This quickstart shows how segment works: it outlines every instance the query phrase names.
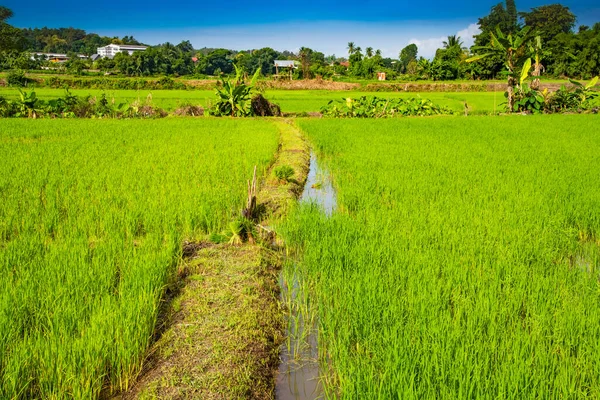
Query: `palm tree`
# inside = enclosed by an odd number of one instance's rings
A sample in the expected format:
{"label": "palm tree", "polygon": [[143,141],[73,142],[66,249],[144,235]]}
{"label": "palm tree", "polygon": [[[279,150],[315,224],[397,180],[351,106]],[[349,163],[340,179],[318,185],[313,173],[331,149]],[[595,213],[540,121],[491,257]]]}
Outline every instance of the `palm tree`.
{"label": "palm tree", "polygon": [[361,47],[355,47],[354,52],[356,54],[361,54],[361,50],[362,51]]}
{"label": "palm tree", "polygon": [[460,36],[454,35],[452,35],[447,37],[448,41],[443,41],[443,44],[444,48],[448,49],[453,47],[457,47],[462,48],[463,43],[461,40]]}
{"label": "palm tree", "polygon": [[381,56],[381,54],[382,54],[380,49],[377,49],[375,53],[376,56]]}
{"label": "palm tree", "polygon": [[354,42],[348,42],[348,47],[347,47],[349,55],[350,55],[354,54],[355,50],[355,46]]}
{"label": "palm tree", "polygon": [[0,6],[0,22],[4,22],[5,20],[9,19],[14,15],[12,10],[2,6]]}
{"label": "palm tree", "polygon": [[366,55],[369,59],[370,58],[373,56],[373,48],[371,47],[367,47],[366,50]]}

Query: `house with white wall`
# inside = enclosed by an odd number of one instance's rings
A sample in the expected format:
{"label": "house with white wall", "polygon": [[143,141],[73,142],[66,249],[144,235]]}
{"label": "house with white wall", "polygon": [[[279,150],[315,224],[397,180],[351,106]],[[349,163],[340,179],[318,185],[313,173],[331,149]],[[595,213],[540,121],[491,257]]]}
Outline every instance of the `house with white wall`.
{"label": "house with white wall", "polygon": [[109,44],[109,45],[102,47],[97,48],[97,54],[102,57],[113,58],[117,53],[121,53],[125,52],[131,55],[135,52],[140,51],[145,51],[148,46],[132,45]]}

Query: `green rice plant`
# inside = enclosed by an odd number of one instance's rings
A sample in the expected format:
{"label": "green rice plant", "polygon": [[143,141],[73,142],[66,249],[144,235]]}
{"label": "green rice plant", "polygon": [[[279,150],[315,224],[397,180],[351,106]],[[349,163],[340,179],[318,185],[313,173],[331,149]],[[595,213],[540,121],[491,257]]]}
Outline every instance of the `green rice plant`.
{"label": "green rice plant", "polygon": [[229,244],[234,245],[240,245],[248,241],[253,241],[256,236],[256,231],[254,222],[244,217],[240,216],[233,221],[228,224],[229,230],[228,232],[229,236]]}
{"label": "green rice plant", "polygon": [[356,399],[556,398],[600,398],[600,340],[599,241],[600,235],[600,167],[596,161],[600,148],[597,132],[597,117],[590,115],[545,115],[528,117],[471,117],[466,125],[463,118],[356,120],[323,119],[298,121],[336,181],[338,208],[330,217],[313,205],[300,206],[278,230],[298,257],[292,269],[312,306],[318,326],[321,369],[328,398]]}
{"label": "green rice plant", "polygon": [[294,169],[291,166],[287,165],[282,165],[276,168],[275,168],[273,172],[279,181],[284,182],[288,182],[291,180],[295,173]]}
{"label": "green rice plant", "polygon": [[34,120],[6,119],[0,126],[0,398],[90,399],[128,389],[140,371],[153,337],[159,308],[168,283],[173,281],[185,241],[223,230],[244,204],[246,181],[256,164],[260,170],[269,166],[278,145],[278,129],[268,122],[178,118],[170,120]]}

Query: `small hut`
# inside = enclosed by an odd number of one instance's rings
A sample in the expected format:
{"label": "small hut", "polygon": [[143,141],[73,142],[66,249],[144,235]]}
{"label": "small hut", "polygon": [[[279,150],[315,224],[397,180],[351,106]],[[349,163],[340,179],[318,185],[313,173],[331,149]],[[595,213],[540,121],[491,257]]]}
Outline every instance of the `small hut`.
{"label": "small hut", "polygon": [[279,68],[285,69],[286,67],[289,71],[289,77],[291,81],[293,78],[293,70],[297,67],[294,60],[274,60],[274,65],[276,69],[276,77],[279,78],[283,76],[288,76],[288,74],[282,75],[279,74]]}

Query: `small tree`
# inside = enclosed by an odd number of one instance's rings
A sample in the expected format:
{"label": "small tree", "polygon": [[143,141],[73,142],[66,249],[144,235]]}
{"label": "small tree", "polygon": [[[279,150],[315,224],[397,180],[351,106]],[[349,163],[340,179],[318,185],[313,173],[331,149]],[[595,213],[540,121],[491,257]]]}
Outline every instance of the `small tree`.
{"label": "small tree", "polygon": [[418,48],[416,44],[409,44],[400,51],[399,58],[402,68],[402,72],[405,72],[410,62],[417,59],[418,52]]}

